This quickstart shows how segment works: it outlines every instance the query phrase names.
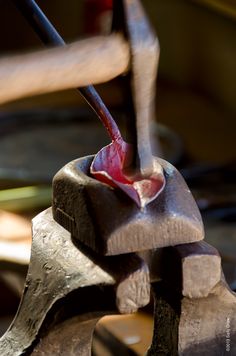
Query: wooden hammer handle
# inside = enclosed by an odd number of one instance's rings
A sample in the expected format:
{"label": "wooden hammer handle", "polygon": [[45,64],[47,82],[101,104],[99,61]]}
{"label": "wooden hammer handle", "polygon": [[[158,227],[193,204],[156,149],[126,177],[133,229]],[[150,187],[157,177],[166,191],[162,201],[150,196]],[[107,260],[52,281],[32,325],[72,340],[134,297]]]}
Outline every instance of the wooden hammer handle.
{"label": "wooden hammer handle", "polygon": [[113,34],[109,36],[100,36],[83,40],[61,47],[44,50],[25,54],[2,58],[0,60],[0,104],[13,100],[29,96],[67,89],[85,86],[92,84],[96,84],[108,81],[128,70],[130,58],[129,47],[127,43],[120,34]]}

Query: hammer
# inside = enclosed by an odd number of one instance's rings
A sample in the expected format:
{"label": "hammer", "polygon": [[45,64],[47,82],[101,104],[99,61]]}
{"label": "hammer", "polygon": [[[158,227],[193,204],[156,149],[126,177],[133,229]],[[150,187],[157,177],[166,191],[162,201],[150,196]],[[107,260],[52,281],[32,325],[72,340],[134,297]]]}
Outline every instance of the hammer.
{"label": "hammer", "polygon": [[[125,0],[121,2],[116,0],[114,4],[114,20],[113,33],[106,37],[102,36],[66,46],[66,50],[60,50],[52,49],[47,51],[1,59],[0,64],[0,85],[1,91],[0,102],[4,102],[31,94],[36,94],[79,86],[79,91],[100,118],[111,118],[111,114],[94,88],[90,83],[98,83],[109,80],[120,74],[130,71],[132,78],[132,88],[134,109],[135,113],[131,140],[134,145],[134,161],[135,170],[140,172],[142,176],[148,176],[154,172],[153,160],[149,135],[149,123],[154,115],[155,84],[159,57],[159,43],[150,25],[143,8],[140,2],[135,0]],[[38,6],[34,0],[12,0],[45,44],[56,46],[65,46],[65,42]]]}

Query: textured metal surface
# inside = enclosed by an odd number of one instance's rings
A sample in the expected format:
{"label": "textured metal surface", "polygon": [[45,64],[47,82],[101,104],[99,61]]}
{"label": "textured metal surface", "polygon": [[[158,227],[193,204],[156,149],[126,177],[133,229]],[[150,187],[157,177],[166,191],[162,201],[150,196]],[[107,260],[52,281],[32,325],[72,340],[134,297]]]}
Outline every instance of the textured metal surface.
{"label": "textured metal surface", "polygon": [[[81,253],[81,249],[73,244],[69,233],[54,221],[50,208],[37,216],[33,221],[33,239],[31,260],[29,268],[24,292],[18,312],[12,324],[7,332],[0,340],[0,356],[13,356],[20,355],[35,342],[38,334],[43,335],[50,329],[44,322],[51,309],[61,301],[63,308],[67,309],[74,305],[74,309],[63,313],[70,316],[80,315],[82,320],[93,320],[110,313],[131,313],[148,303],[150,286],[148,269],[141,259],[135,255],[118,256],[112,259],[100,257],[93,253],[89,254],[89,250]],[[52,319],[57,317],[57,307],[52,313]],[[83,330],[81,326],[82,334],[78,336],[78,342],[83,339]],[[76,291],[78,294],[74,301],[71,293]],[[86,351],[92,345],[88,344]]]}
{"label": "textured metal surface", "polygon": [[[221,271],[219,262],[215,266],[215,261],[220,259],[216,250],[206,243],[200,242],[193,244],[188,244],[172,248],[168,248],[164,249],[165,259],[163,259],[163,267],[162,281],[153,283],[153,293],[155,302],[154,321],[154,331],[152,344],[147,356],[165,355],[198,356],[205,354],[210,356],[221,355],[236,355],[236,294],[231,291],[228,286]],[[168,263],[172,263],[169,271],[165,269]]]}
{"label": "textured metal surface", "polygon": [[81,241],[94,250],[106,255],[112,255],[186,243],[197,241],[203,239],[204,235],[201,217],[195,202],[185,182],[177,170],[170,164],[160,159],[157,161],[162,165],[166,179],[166,187],[157,199],[141,210],[123,193],[118,189],[114,189],[109,186],[89,177],[89,168],[93,157],[89,156],[71,162],[59,171],[53,181],[53,215],[56,221],[70,231],[75,239]]}
{"label": "textured metal surface", "polygon": [[[103,316],[109,314],[134,312],[149,301],[149,273],[145,263],[137,255],[133,254],[105,257],[99,255],[77,242],[73,242],[69,233],[53,220],[51,208],[35,217],[33,224],[33,241],[31,261],[24,292],[19,310],[10,328],[0,341],[0,354],[4,356],[29,355],[90,355],[93,331],[97,321]],[[148,355],[181,355],[185,356],[192,355],[201,356],[204,352],[211,356],[223,353],[226,347],[226,331],[230,342],[230,355],[234,355],[236,351],[236,296],[228,287],[221,273],[219,253],[204,241],[194,243],[185,244],[153,251],[148,261],[152,280],[160,280],[153,283],[155,306],[154,316],[155,320],[153,339]]]}
{"label": "textured metal surface", "polygon": [[[123,0],[123,32],[127,35],[131,53],[131,69],[135,123],[135,136],[136,155],[135,163],[145,177],[152,172],[154,159],[163,167],[167,185],[157,199],[141,210],[123,193],[91,178],[88,172],[93,156],[81,158],[66,165],[55,177],[53,183],[53,214],[50,208],[38,215],[33,222],[33,235],[32,254],[24,292],[18,312],[9,329],[0,341],[0,355],[5,356],[32,355],[90,355],[92,335],[97,321],[104,315],[114,313],[131,313],[148,303],[150,290],[149,271],[145,262],[133,252],[166,247],[160,251],[155,250],[147,255],[152,280],[155,303],[155,323],[153,339],[148,355],[206,355],[236,354],[236,296],[228,287],[221,272],[220,257],[215,249],[201,241],[204,235],[201,216],[189,190],[179,172],[168,163],[152,157],[149,136],[149,121],[153,115],[154,86],[159,55],[159,44],[147,20],[139,0]],[[44,42],[64,46],[64,42],[33,0],[22,0],[16,2],[23,12],[31,6],[31,11],[26,16],[37,30]],[[80,90],[101,118],[110,114],[94,89],[90,86]],[[122,45],[125,50],[124,63],[121,72],[127,69],[129,50],[121,37],[115,35],[114,39],[118,40],[118,53]],[[94,57],[96,70],[97,60],[104,42],[95,39],[90,48],[100,47]],[[86,68],[87,41],[79,50]],[[33,63],[33,55],[29,55],[29,63]],[[46,85],[42,91],[50,91]],[[115,42],[111,36],[108,41]],[[32,88],[26,94],[33,93]]]}
{"label": "textured metal surface", "polygon": [[161,279],[166,281],[180,290],[183,296],[191,298],[201,298],[207,296],[213,288],[221,279],[221,258],[217,250],[212,246],[203,241],[193,243],[180,245],[173,247],[150,251],[145,259],[149,265],[151,282],[155,282]]}

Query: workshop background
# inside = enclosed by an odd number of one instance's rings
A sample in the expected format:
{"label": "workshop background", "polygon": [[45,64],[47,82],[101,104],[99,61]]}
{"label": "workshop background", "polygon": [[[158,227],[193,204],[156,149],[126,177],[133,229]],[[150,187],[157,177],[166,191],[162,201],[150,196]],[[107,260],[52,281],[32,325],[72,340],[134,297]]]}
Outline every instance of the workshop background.
{"label": "workshop background", "polygon": [[[156,121],[152,129],[154,150],[177,167],[185,178],[201,210],[206,230],[206,240],[218,249],[221,254],[226,278],[232,289],[236,290],[236,64],[236,4],[234,0],[143,0],[143,4],[159,38],[161,50],[156,99]],[[18,305],[30,255],[31,233],[29,219],[50,205],[52,176],[66,163],[76,158],[96,152],[109,141],[101,124],[85,102],[74,89],[15,101],[1,106],[0,111],[0,303],[0,333],[2,334],[12,320]],[[37,0],[40,6],[62,36],[68,42],[99,33],[109,33],[111,24],[112,1],[94,0]],[[30,51],[43,48],[41,42],[11,1],[0,0],[0,56]],[[110,317],[104,320],[103,325],[109,332],[110,340],[114,338],[138,355],[143,353],[152,336],[152,320],[148,309],[136,316]],[[99,93],[121,127],[125,126],[124,88],[122,80],[118,78],[108,83],[96,86]],[[127,333],[135,334],[137,338],[129,338]]]}

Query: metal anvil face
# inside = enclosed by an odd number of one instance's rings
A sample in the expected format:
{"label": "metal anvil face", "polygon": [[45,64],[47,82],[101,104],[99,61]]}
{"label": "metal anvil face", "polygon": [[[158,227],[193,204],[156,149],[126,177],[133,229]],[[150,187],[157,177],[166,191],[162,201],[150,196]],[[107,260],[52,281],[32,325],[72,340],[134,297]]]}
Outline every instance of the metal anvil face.
{"label": "metal anvil face", "polygon": [[[0,340],[0,356],[41,355],[90,355],[92,333],[98,319],[107,314],[131,313],[144,306],[149,302],[150,290],[149,272],[147,266],[139,256],[132,254],[121,256],[109,257],[99,256],[91,251],[84,251],[73,243],[69,233],[53,220],[51,207],[38,215],[33,220],[33,237],[30,263],[20,306],[15,318],[5,335]],[[54,332],[50,334],[56,324],[62,327],[59,339],[53,338]],[[75,323],[71,319],[74,315],[78,317]],[[46,320],[46,316],[51,318],[50,322]],[[78,352],[71,352],[74,347]],[[69,322],[63,326],[65,319]],[[87,321],[87,326],[82,322]]]}
{"label": "metal anvil face", "polygon": [[166,187],[156,200],[149,204],[142,210],[136,206],[134,202],[118,189],[112,188],[94,179],[89,175],[89,171],[93,156],[88,156],[69,163],[56,174],[53,181],[53,215],[55,220],[69,231],[73,237],[91,248],[95,251],[105,255],[113,255],[162,247],[198,241],[204,237],[202,220],[196,204],[184,180],[178,171],[169,163],[161,159],[156,159],[162,165],[166,179]]}

